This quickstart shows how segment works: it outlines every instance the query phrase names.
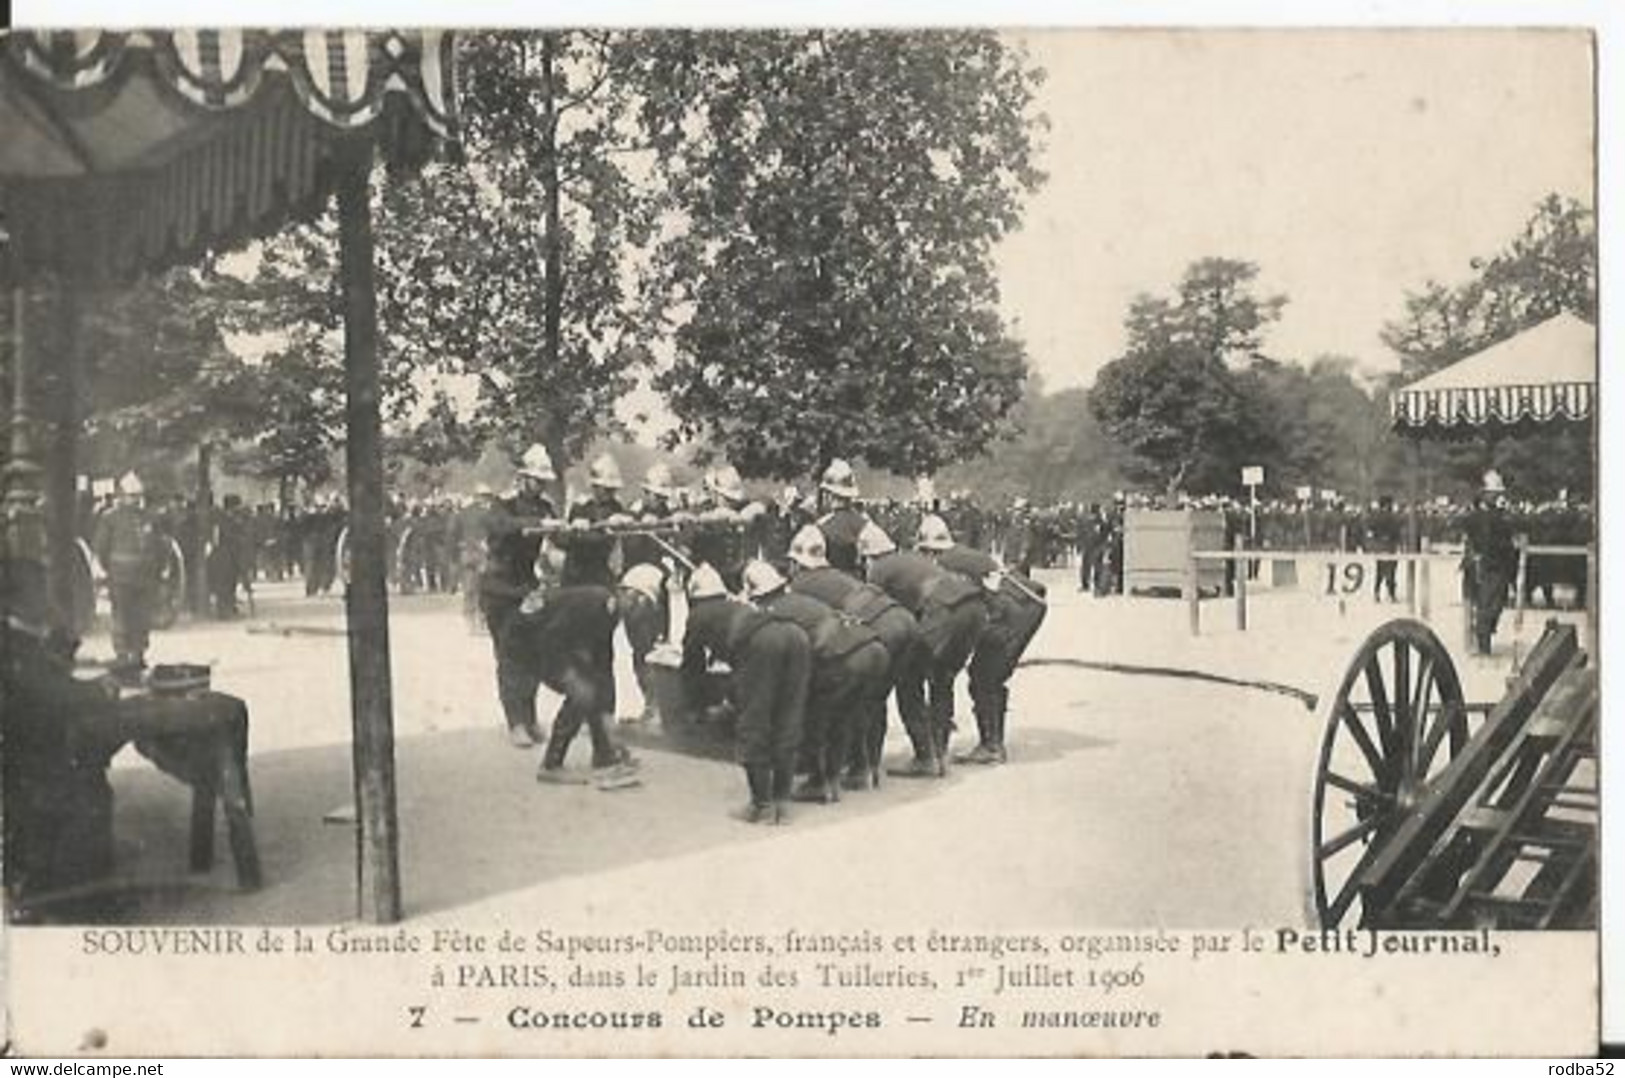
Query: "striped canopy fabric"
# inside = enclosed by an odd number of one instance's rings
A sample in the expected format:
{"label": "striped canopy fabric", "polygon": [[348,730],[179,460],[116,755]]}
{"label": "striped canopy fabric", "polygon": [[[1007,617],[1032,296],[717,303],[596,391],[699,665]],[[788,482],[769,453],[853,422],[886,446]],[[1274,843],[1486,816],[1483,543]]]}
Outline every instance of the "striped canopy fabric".
{"label": "striped canopy fabric", "polygon": [[1590,419],[1593,409],[1597,373],[1596,328],[1564,312],[1397,391],[1391,401],[1393,424],[1400,432],[1421,435],[1468,435],[1498,428],[1519,427]]}
{"label": "striped canopy fabric", "polygon": [[438,140],[456,137],[453,35],[444,31],[187,30],[166,31],[35,30],[0,35],[0,214],[12,249],[7,263],[24,277],[46,271],[85,281],[119,278],[193,259],[204,250],[229,248],[319,211],[331,189],[335,153],[343,143],[371,139],[389,163],[407,168],[425,160]]}

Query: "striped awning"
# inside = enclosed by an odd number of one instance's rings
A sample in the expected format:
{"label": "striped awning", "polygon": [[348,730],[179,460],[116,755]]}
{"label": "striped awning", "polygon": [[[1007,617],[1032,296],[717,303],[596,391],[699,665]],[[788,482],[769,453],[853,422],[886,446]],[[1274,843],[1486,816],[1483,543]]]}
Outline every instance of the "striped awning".
{"label": "striped awning", "polygon": [[235,245],[318,211],[331,190],[333,152],[344,142],[370,138],[390,163],[409,167],[427,158],[437,140],[456,136],[453,36],[445,31],[276,31],[191,29],[171,31],[18,31],[0,36],[0,214],[9,237],[12,273],[56,272],[78,279],[123,278]]}
{"label": "striped awning", "polygon": [[1442,435],[1588,419],[1593,414],[1597,360],[1595,327],[1565,312],[1397,391],[1391,401],[1393,424],[1400,432]]}

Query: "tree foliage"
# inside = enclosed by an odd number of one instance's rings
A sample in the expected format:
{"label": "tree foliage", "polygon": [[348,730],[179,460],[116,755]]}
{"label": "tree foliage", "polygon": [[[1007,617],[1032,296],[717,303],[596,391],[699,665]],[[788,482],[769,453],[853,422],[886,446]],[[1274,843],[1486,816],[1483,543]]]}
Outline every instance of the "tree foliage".
{"label": "tree foliage", "polygon": [[1269,415],[1266,377],[1255,371],[1235,372],[1230,365],[1257,360],[1265,327],[1279,317],[1286,298],[1255,295],[1256,267],[1250,263],[1210,257],[1191,264],[1171,298],[1142,295],[1131,304],[1125,323],[1129,342],[1125,354],[1103,367],[1088,397],[1089,409],[1109,435],[1130,454],[1129,476],[1166,487],[1169,492],[1232,489],[1239,468],[1274,455],[1280,448]]}
{"label": "tree foliage", "polygon": [[1596,316],[1596,239],[1594,215],[1588,206],[1553,193],[1541,201],[1516,238],[1493,257],[1473,260],[1474,275],[1452,287],[1431,279],[1418,290],[1406,292],[1404,315],[1383,327],[1384,343],[1401,359],[1401,380],[1411,382],[1564,311],[1594,323]]}
{"label": "tree foliage", "polygon": [[[615,423],[613,407],[646,357],[652,325],[634,315],[634,252],[653,237],[655,203],[627,172],[638,146],[627,118],[640,69],[633,35],[619,32],[549,31],[468,34],[460,38],[461,90],[467,128],[460,153],[407,178],[375,171],[373,208],[382,371],[386,406],[399,446],[468,455],[490,436],[513,449],[541,440],[563,464]],[[285,376],[290,393],[326,384],[341,353],[342,309],[335,224],[330,216],[264,243],[247,279],[220,282],[231,296],[235,330],[293,340],[266,373]],[[436,391],[434,375],[469,378],[477,388],[474,415],[451,415],[449,398]],[[321,409],[288,401],[290,415],[314,421]],[[273,457],[292,462],[292,445]]]}
{"label": "tree foliage", "polygon": [[[1506,339],[1558,313],[1567,312],[1594,324],[1596,316],[1596,237],[1593,211],[1578,201],[1552,193],[1540,202],[1516,238],[1489,259],[1474,259],[1472,275],[1454,286],[1432,280],[1406,295],[1404,315],[1383,327],[1383,341],[1401,360],[1398,384],[1406,384]],[[1489,438],[1445,446],[1426,446],[1422,451],[1425,466],[1440,473],[1448,486],[1471,490],[1487,467],[1500,469],[1517,489],[1552,492],[1560,488],[1589,491],[1593,483],[1593,453],[1588,429],[1556,427],[1520,434],[1493,433]]]}
{"label": "tree foliage", "polygon": [[1026,366],[1023,349],[1001,321],[992,255],[995,243],[1019,226],[1024,197],[1040,184],[1032,100],[1042,73],[990,32],[669,33],[650,43],[642,120],[660,157],[674,210],[656,256],[651,308],[674,322],[672,361],[657,379],[680,423],[679,438],[699,438],[723,451],[747,476],[787,478],[807,474],[838,455],[913,476],[982,451],[1019,397]]}

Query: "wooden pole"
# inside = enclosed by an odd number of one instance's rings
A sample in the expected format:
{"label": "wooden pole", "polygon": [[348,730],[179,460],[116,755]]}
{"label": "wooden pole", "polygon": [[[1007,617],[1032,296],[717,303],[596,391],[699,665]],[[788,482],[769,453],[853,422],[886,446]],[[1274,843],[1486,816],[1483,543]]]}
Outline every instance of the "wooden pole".
{"label": "wooden pole", "polygon": [[1431,559],[1422,559],[1419,563],[1418,602],[1420,619],[1424,622],[1429,622],[1431,618]]}
{"label": "wooden pole", "polygon": [[1601,663],[1601,652],[1599,646],[1599,611],[1601,603],[1601,596],[1598,590],[1599,584],[1599,570],[1597,545],[1593,542],[1588,544],[1586,562],[1586,647],[1594,663]]}
{"label": "wooden pole", "polygon": [[1515,635],[1522,630],[1525,618],[1524,599],[1527,579],[1528,549],[1528,535],[1520,534],[1515,537],[1518,558],[1515,583],[1513,628]]}
{"label": "wooden pole", "polygon": [[1190,632],[1194,637],[1200,633],[1200,601],[1198,563],[1193,552],[1187,554],[1184,588],[1188,604]]}
{"label": "wooden pole", "polygon": [[352,575],[346,592],[352,708],[354,778],[357,803],[357,901],[359,918],[372,923],[395,923],[402,915],[394,760],[388,609],[385,575],[386,553],[379,369],[370,200],[371,142],[347,146],[337,191],[340,232],[340,259],[345,315],[346,459]]}
{"label": "wooden pole", "polygon": [[192,532],[196,537],[194,551],[196,563],[188,579],[190,594],[186,599],[192,614],[200,619],[210,616],[210,598],[208,578],[208,564],[209,542],[214,522],[212,482],[212,447],[206,436],[199,443],[197,450],[197,475],[195,487]]}

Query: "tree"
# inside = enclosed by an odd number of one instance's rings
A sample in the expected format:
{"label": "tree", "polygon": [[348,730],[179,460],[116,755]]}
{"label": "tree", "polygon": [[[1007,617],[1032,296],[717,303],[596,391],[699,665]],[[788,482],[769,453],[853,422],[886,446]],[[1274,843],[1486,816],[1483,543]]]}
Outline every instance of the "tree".
{"label": "tree", "polygon": [[[386,408],[396,428],[406,422],[426,392],[434,399],[434,374],[469,376],[479,387],[474,415],[456,417],[464,429],[447,447],[470,454],[492,433],[512,451],[540,440],[562,466],[615,422],[613,407],[646,357],[655,326],[634,311],[636,250],[652,238],[656,206],[623,166],[643,152],[628,121],[639,66],[636,35],[619,32],[549,31],[469,34],[459,38],[465,133],[459,157],[433,162],[415,177],[375,174],[374,201],[381,342]],[[232,291],[238,331],[302,337],[281,366],[291,388],[323,381],[318,371],[293,374],[295,358],[326,366],[335,352],[342,315],[334,226],[330,216],[262,244],[257,265],[247,279],[222,285]]]}
{"label": "tree", "polygon": [[[1541,201],[1517,236],[1494,257],[1472,260],[1473,276],[1452,287],[1430,279],[1420,290],[1406,293],[1404,315],[1383,327],[1382,340],[1401,360],[1399,384],[1409,383],[1512,336],[1562,311],[1594,323],[1596,315],[1596,237],[1593,211],[1576,200],[1552,194]],[[1472,489],[1485,469],[1492,466],[1507,472],[1518,486],[1528,490],[1589,489],[1593,470],[1590,440],[1584,431],[1552,429],[1515,434],[1494,433],[1488,440],[1425,448],[1424,465],[1440,469],[1457,488]]]}
{"label": "tree", "polygon": [[1264,374],[1252,370],[1232,371],[1232,364],[1258,365],[1264,328],[1278,318],[1286,298],[1254,296],[1257,267],[1243,261],[1209,258],[1190,264],[1172,299],[1142,295],[1134,299],[1126,318],[1128,350],[1101,370],[1089,395],[1089,409],[1109,435],[1131,455],[1130,476],[1164,485],[1171,496],[1180,490],[1209,491],[1234,488],[1239,467],[1272,458],[1279,450]]}
{"label": "tree", "polygon": [[340,447],[345,406],[342,358],[316,333],[305,331],[297,333],[287,348],[265,356],[257,373],[262,404],[262,421],[254,440],[254,450],[247,462],[251,471],[265,478],[277,480],[283,501],[290,501],[296,484],[303,483],[308,490],[332,481],[334,451]]}
{"label": "tree", "polygon": [[1404,381],[1415,380],[1565,311],[1593,323],[1596,316],[1596,242],[1594,214],[1580,202],[1553,194],[1542,200],[1517,237],[1493,258],[1472,260],[1474,276],[1453,287],[1429,279],[1420,290],[1406,293],[1404,316],[1385,325],[1382,335],[1385,344],[1399,356]]}
{"label": "tree", "polygon": [[464,49],[463,100],[467,121],[464,167],[435,169],[420,185],[397,187],[385,208],[402,235],[418,239],[396,257],[391,286],[409,336],[423,353],[479,380],[479,422],[515,450],[532,441],[545,443],[561,467],[581,454],[592,440],[618,427],[613,408],[647,360],[657,324],[641,317],[634,302],[638,253],[653,240],[658,205],[648,184],[633,177],[648,170],[650,153],[629,119],[639,91],[644,37],[628,32],[544,31],[469,35]]}
{"label": "tree", "polygon": [[1022,399],[1006,418],[1008,432],[981,457],[951,467],[935,476],[937,490],[973,489],[979,499],[989,503],[1007,502],[1019,496],[1041,502],[1065,499],[1100,502],[1125,485],[1120,453],[1088,408],[1086,389],[1074,388],[1046,394],[1036,374],[1028,379]]}
{"label": "tree", "polygon": [[672,362],[655,379],[680,423],[674,441],[697,438],[720,449],[747,476],[789,478],[817,471],[837,455],[912,476],[982,452],[1021,395],[1025,353],[1000,319],[992,250],[1020,222],[1024,197],[1040,184],[1032,102],[1043,73],[990,32],[805,32],[669,34],[649,44],[642,120],[660,154],[674,210],[655,258],[650,310],[674,323]]}
{"label": "tree", "polygon": [[1172,298],[1141,295],[1132,302],[1126,322],[1130,351],[1163,347],[1170,343],[1193,348],[1229,366],[1244,366],[1259,358],[1266,326],[1278,320],[1287,300],[1283,295],[1260,297],[1253,293],[1259,267],[1245,261],[1209,257],[1188,265]]}

